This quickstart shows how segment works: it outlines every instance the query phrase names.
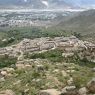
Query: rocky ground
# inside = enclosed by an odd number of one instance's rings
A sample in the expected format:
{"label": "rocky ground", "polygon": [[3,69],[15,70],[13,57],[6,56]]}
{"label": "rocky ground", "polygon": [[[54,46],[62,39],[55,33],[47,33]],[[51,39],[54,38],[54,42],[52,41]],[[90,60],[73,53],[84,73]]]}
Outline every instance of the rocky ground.
{"label": "rocky ground", "polygon": [[[37,52],[39,51],[33,52],[35,50],[34,48],[37,48],[38,50],[38,47],[33,47],[35,45],[33,44],[29,44],[35,40],[30,41],[29,39],[28,42],[25,39],[25,43],[28,43],[28,45],[21,42],[20,46],[22,46],[22,51],[19,53],[18,53],[18,57],[8,56],[7,54],[3,55],[0,56],[0,95],[95,95],[95,61],[94,63],[95,55],[95,48],[93,44],[85,42],[87,47],[84,46],[85,41],[81,41],[74,37],[74,38],[71,37],[70,39],[65,42],[63,37],[61,38],[57,38],[57,40],[61,43],[62,47],[55,47],[57,48],[52,47],[50,48],[51,44],[52,46],[51,42],[47,43],[47,44],[44,50]],[[74,42],[75,40],[75,43],[73,43],[73,48],[71,48],[71,42]],[[23,48],[25,44],[25,53],[24,51],[23,53]],[[13,50],[15,51],[13,52],[17,52],[16,50],[20,50],[18,48]],[[31,54],[30,51],[32,50],[28,50],[32,48],[33,50]],[[68,46],[68,41],[69,41],[69,48],[66,46]],[[67,48],[64,49],[63,47],[67,47]],[[59,41],[60,39],[64,41]],[[26,47],[26,46],[30,46],[27,48]],[[66,40],[68,37],[64,39]],[[71,39],[73,39],[74,40],[69,40]],[[42,42],[41,42],[42,44],[44,43]],[[53,44],[54,46],[56,45],[54,44]],[[45,39],[47,38],[42,38]],[[38,38],[37,41],[38,43]],[[12,46],[15,47],[17,46]],[[49,47],[48,49],[46,48]],[[28,51],[27,53],[26,50]]]}
{"label": "rocky ground", "polygon": [[94,68],[90,68],[85,66],[80,66],[76,64],[72,63],[56,62],[50,62],[49,60],[45,59],[26,59],[22,61],[20,61],[16,64],[15,68],[9,67],[2,68],[0,71],[1,71],[0,76],[0,95],[94,95],[95,93],[95,70]]}

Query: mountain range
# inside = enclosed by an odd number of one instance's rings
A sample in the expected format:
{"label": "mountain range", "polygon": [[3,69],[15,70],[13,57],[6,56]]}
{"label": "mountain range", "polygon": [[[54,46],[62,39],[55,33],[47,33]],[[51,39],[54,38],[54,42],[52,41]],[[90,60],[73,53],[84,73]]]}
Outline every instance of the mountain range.
{"label": "mountain range", "polygon": [[21,7],[26,8],[27,7],[35,9],[40,9],[38,8],[42,9],[45,8],[43,9],[50,8],[61,8],[59,9],[66,8],[91,8],[95,7],[95,0],[0,0],[0,6],[4,7],[8,6],[6,7],[15,7],[13,6],[17,7]]}

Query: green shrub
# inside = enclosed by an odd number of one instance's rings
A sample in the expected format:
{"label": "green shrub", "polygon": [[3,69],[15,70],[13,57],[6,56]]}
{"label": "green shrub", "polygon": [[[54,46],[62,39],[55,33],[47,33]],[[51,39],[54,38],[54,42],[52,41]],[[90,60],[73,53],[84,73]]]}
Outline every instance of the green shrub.
{"label": "green shrub", "polygon": [[62,62],[63,61],[62,52],[61,50],[55,49],[56,50],[52,50],[42,53],[36,53],[30,54],[25,56],[25,59],[27,57],[33,59],[41,58],[42,59],[47,59],[54,62]]}
{"label": "green shrub", "polygon": [[17,59],[18,58],[12,57],[7,56],[9,55],[3,55],[5,56],[0,56],[0,68],[11,66],[11,65],[16,63]]}

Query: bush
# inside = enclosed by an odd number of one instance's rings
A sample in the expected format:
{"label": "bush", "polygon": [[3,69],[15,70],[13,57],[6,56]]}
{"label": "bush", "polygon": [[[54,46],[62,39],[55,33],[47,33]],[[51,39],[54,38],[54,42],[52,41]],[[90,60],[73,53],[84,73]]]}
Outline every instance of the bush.
{"label": "bush", "polygon": [[[52,50],[42,53],[34,53],[29,55],[25,55],[29,58],[34,59],[40,58],[43,59],[47,59],[54,62],[62,62],[63,61],[62,52],[61,50],[55,49],[56,50]],[[26,57],[25,56],[25,58],[26,58]]]}
{"label": "bush", "polygon": [[7,56],[9,55],[3,55],[5,56],[0,56],[0,68],[7,67],[7,66],[11,66],[11,65],[16,63],[17,59],[18,58],[12,57]]}
{"label": "bush", "polygon": [[75,36],[80,39],[82,37],[81,33],[74,32],[74,36]]}
{"label": "bush", "polygon": [[38,58],[44,59],[45,58],[45,54],[43,53],[35,53],[31,55],[29,55],[29,58],[35,59]]}

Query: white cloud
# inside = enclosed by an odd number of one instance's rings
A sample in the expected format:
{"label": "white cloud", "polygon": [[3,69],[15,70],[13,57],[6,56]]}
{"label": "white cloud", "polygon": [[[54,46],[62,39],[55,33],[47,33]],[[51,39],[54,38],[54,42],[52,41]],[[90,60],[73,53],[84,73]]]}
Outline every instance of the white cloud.
{"label": "white cloud", "polygon": [[42,3],[46,6],[48,7],[49,6],[48,1],[42,0]]}
{"label": "white cloud", "polygon": [[24,0],[24,2],[27,2],[27,0]]}

